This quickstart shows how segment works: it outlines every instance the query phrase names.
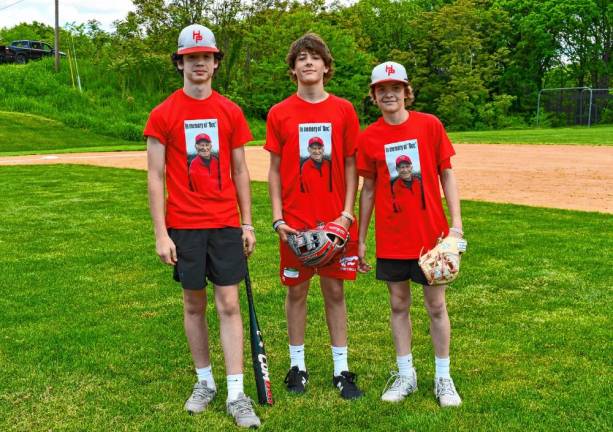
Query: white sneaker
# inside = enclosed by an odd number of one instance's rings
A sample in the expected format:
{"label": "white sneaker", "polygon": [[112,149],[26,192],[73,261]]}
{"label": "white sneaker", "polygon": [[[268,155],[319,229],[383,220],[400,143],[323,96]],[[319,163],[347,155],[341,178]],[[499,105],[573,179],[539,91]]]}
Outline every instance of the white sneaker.
{"label": "white sneaker", "polygon": [[253,401],[241,392],[236,400],[226,402],[227,409],[227,413],[235,419],[237,426],[247,428],[258,428],[261,424],[260,420],[255,411],[253,405]]}
{"label": "white sneaker", "polygon": [[184,408],[187,411],[191,414],[195,414],[200,413],[205,410],[209,403],[212,401],[216,394],[216,390],[209,387],[206,381],[200,381],[194,385],[192,394],[189,398],[185,403]]}
{"label": "white sneaker", "polygon": [[[400,402],[410,394],[417,390],[417,381],[415,368],[411,368],[411,373],[408,377],[399,375],[399,372],[392,372],[390,378],[387,383],[381,398],[383,401],[392,402]],[[390,384],[391,379],[395,379],[391,385]]]}
{"label": "white sneaker", "polygon": [[434,386],[434,393],[438,402],[441,407],[455,407],[460,406],[462,402],[460,397],[457,391],[451,378],[444,378],[440,377],[437,379],[435,379]]}

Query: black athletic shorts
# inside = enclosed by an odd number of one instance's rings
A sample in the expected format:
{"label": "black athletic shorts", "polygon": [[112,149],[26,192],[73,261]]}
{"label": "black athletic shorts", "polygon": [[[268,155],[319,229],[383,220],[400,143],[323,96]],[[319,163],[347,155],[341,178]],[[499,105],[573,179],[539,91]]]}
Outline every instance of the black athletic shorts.
{"label": "black athletic shorts", "polygon": [[391,259],[377,258],[376,271],[376,279],[388,282],[399,282],[409,280],[424,285],[429,285],[427,280],[423,272],[419,266],[417,259]]}
{"label": "black athletic shorts", "polygon": [[217,286],[235,285],[245,278],[246,270],[246,261],[243,250],[242,228],[226,227],[228,228],[196,229],[168,229],[169,234],[177,249],[177,262],[174,268],[173,278],[182,284],[183,289],[196,290],[204,289],[208,280]]}

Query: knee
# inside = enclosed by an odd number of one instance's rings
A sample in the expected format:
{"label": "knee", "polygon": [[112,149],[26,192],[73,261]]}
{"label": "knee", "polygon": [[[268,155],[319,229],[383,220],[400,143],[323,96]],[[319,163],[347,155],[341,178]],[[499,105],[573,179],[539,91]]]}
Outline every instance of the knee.
{"label": "knee", "polygon": [[341,304],[343,303],[345,298],[344,295],[344,291],[341,286],[341,288],[340,289],[336,288],[337,289],[331,289],[325,290],[323,294],[325,300],[327,304]]}
{"label": "knee", "polygon": [[408,314],[408,312],[410,305],[410,300],[406,299],[395,299],[397,300],[392,299],[391,304],[391,311],[393,315],[401,315]]}
{"label": "knee", "polygon": [[447,314],[446,308],[446,304],[444,300],[437,300],[435,301],[426,302],[426,306],[430,316],[433,319],[438,319],[443,317]]}
{"label": "knee", "polygon": [[206,308],[206,302],[198,301],[184,301],[184,312],[185,316],[190,317],[198,317],[202,316],[205,312]]}
{"label": "knee", "polygon": [[291,304],[302,304],[306,302],[308,291],[309,290],[299,286],[295,286],[293,287],[289,287],[287,293],[287,302]]}
{"label": "knee", "polygon": [[227,317],[235,316],[240,314],[240,308],[239,304],[238,299],[234,298],[229,298],[227,297],[225,298],[218,299],[217,304],[217,311],[220,316]]}

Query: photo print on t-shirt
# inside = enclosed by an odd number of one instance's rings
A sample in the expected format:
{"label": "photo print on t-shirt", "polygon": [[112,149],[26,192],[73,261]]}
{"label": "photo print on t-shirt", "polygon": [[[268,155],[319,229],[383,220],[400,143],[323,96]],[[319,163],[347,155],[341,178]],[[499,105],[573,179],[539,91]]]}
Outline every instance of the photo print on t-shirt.
{"label": "photo print on t-shirt", "polygon": [[421,172],[419,156],[418,141],[413,139],[388,144],[384,145],[386,163],[390,177],[390,185],[392,197],[392,203],[394,212],[400,212],[402,206],[400,202],[405,191],[410,191],[414,195],[419,192],[423,204],[423,190],[421,187]]}
{"label": "photo print on t-shirt", "polygon": [[195,120],[185,120],[184,123],[188,172],[190,185],[190,189],[196,192],[202,192],[209,191],[213,188],[221,191],[221,178],[219,156],[219,146],[218,123],[217,119],[199,119]]}
{"label": "photo print on t-shirt", "polygon": [[298,125],[299,129],[300,169],[300,191],[306,193],[316,193],[332,190],[331,166],[332,148],[332,123],[304,123]]}

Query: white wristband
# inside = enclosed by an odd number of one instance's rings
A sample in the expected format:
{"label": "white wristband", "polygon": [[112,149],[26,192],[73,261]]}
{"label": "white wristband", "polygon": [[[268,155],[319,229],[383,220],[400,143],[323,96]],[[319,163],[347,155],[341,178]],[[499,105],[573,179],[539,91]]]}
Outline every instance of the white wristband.
{"label": "white wristband", "polygon": [[355,217],[350,213],[346,211],[342,211],[341,214],[342,217],[344,217],[349,220],[353,223],[355,221]]}
{"label": "white wristband", "polygon": [[450,230],[448,231],[454,232],[462,236],[464,235],[464,233],[462,229],[456,227],[452,227],[448,229]]}

